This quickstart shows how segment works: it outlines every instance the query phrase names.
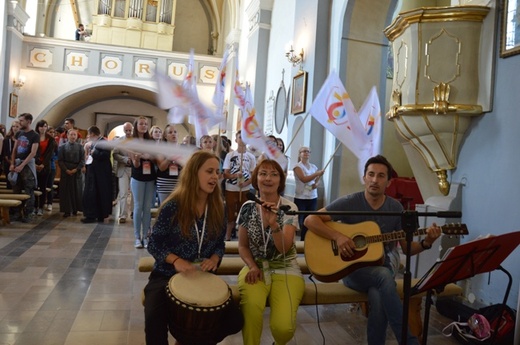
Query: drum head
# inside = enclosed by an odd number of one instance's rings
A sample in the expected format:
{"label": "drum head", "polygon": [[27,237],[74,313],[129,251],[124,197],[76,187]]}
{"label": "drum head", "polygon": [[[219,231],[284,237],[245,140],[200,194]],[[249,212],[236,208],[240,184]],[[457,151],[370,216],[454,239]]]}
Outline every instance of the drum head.
{"label": "drum head", "polygon": [[227,283],[219,277],[211,273],[200,271],[191,271],[176,274],[170,279],[168,287],[172,295],[179,300],[185,303],[202,307],[209,307],[222,305],[228,300],[230,295]]}

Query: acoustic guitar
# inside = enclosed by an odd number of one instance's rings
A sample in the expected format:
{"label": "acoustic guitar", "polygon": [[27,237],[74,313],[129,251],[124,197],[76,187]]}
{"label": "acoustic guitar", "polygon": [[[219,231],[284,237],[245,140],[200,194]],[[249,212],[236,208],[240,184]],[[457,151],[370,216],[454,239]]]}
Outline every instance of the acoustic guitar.
{"label": "acoustic guitar", "polygon": [[[316,234],[311,231],[307,232],[304,244],[305,260],[310,271],[319,281],[326,282],[332,282],[337,281],[360,267],[380,265],[384,263],[384,250],[383,243],[386,242],[405,239],[407,234],[403,230],[382,234],[377,223],[370,221],[363,222],[356,224],[347,224],[330,221],[325,224],[339,232],[351,238],[356,246],[353,257],[348,257],[341,253],[335,241],[327,239]],[[440,226],[443,234],[456,236],[469,234],[466,224],[455,223]],[[413,233],[414,236],[426,234],[426,229],[419,229]]]}

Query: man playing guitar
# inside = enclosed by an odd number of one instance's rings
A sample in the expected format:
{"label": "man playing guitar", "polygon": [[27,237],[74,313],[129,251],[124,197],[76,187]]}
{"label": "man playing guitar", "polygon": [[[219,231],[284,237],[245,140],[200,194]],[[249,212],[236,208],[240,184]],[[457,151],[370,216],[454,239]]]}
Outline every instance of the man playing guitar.
{"label": "man playing guitar", "polygon": [[[369,302],[369,312],[367,330],[367,340],[369,345],[381,344],[385,343],[387,325],[390,324],[394,334],[400,343],[402,338],[402,318],[403,306],[396,288],[395,277],[399,267],[399,254],[397,250],[397,240],[384,243],[384,265],[362,267],[355,270],[342,279],[343,283],[350,288],[367,293]],[[365,165],[363,180],[365,184],[365,190],[339,198],[319,211],[350,211],[389,212],[398,213],[403,212],[403,207],[398,201],[385,195],[386,188],[390,183],[390,179],[392,175],[392,167],[385,157],[379,155],[369,159]],[[367,221],[377,222],[382,234],[401,230],[401,216],[367,215],[311,215],[306,218],[305,223],[309,230],[319,236],[335,242],[342,256],[349,257],[354,256],[356,247],[352,238],[328,226],[325,222],[338,221],[348,224],[355,224]],[[427,236],[420,242],[412,241],[410,255],[414,255],[424,250],[429,249],[441,233],[441,229],[434,223],[431,227],[426,230]],[[418,339],[409,333],[407,337],[407,344],[419,344]],[[403,239],[398,241],[406,254],[406,241]]]}

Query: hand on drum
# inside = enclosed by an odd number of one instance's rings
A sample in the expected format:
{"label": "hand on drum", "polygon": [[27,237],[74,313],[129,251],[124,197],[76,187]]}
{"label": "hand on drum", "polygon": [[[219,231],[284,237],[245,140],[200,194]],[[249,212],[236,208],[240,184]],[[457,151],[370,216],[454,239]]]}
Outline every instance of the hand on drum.
{"label": "hand on drum", "polygon": [[209,271],[213,272],[217,270],[218,266],[218,258],[216,261],[212,258],[208,259],[203,259],[203,260],[200,265],[200,267],[202,271]]}
{"label": "hand on drum", "polygon": [[174,264],[174,267],[177,272],[185,272],[189,271],[198,270],[198,265],[195,265],[189,261],[180,258],[176,260]]}
{"label": "hand on drum", "polygon": [[183,272],[199,270],[206,271],[210,271],[214,272],[218,268],[218,264],[219,260],[218,256],[215,255],[208,259],[203,259],[203,261],[199,263],[195,264],[189,261],[179,258],[174,262],[174,267],[177,272]]}

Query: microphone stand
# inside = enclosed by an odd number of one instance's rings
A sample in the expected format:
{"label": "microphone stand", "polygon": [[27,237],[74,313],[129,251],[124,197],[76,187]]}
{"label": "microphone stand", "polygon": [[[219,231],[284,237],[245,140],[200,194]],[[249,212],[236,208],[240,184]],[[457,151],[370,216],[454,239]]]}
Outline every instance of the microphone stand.
{"label": "microphone stand", "polygon": [[406,345],[408,336],[409,304],[411,293],[411,273],[410,269],[411,261],[411,244],[413,240],[413,234],[418,228],[418,211],[404,211],[401,217],[401,224],[406,234],[406,255],[405,270],[403,276],[403,304],[402,335],[402,344]]}
{"label": "microphone stand", "polygon": [[418,228],[418,217],[456,218],[461,218],[463,213],[455,211],[421,212],[410,210],[406,210],[402,212],[387,212],[365,211],[299,211],[289,210],[284,212],[288,215],[331,215],[342,216],[346,215],[385,216],[397,216],[401,217],[401,224],[406,235],[406,258],[405,269],[403,279],[403,310],[401,344],[406,345],[408,332],[408,321],[409,317],[408,313],[409,303],[411,292],[411,283],[410,260],[411,244],[413,241],[413,237]]}

